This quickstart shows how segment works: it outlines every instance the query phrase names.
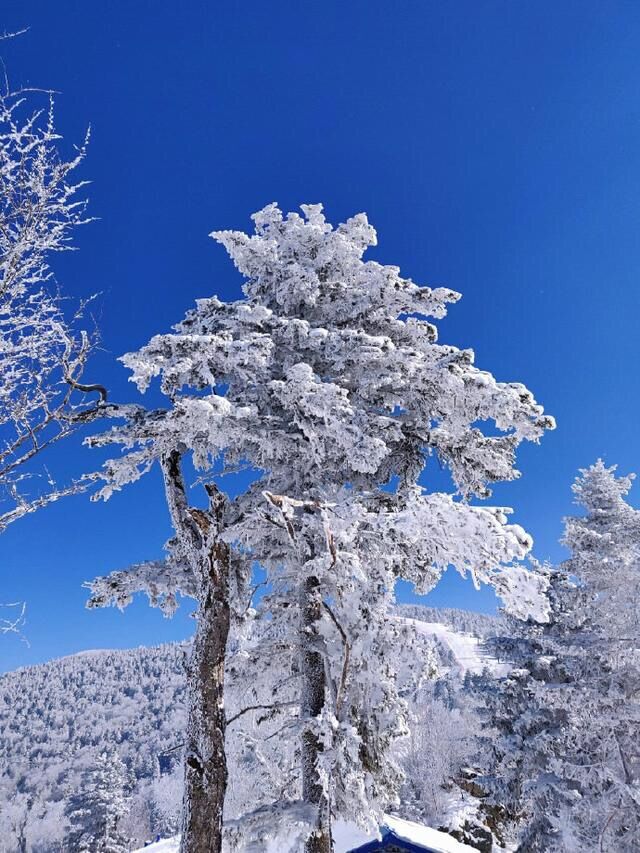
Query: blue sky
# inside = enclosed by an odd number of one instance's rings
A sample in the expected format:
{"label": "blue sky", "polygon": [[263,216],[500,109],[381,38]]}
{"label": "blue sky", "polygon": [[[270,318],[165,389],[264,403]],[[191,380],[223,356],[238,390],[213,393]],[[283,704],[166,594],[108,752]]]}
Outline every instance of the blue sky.
{"label": "blue sky", "polygon": [[[206,236],[215,228],[248,228],[249,214],[276,199],[284,209],[321,200],[333,222],[365,209],[378,230],[379,245],[371,256],[399,266],[417,282],[454,288],[464,297],[440,326],[441,341],[475,348],[478,365],[505,380],[524,381],[558,420],[558,430],[519,454],[522,480],[496,488],[493,502],[515,507],[515,519],[532,532],[540,558],[560,559],[561,518],[572,510],[570,485],[577,470],[602,456],[625,471],[639,469],[637,353],[640,264],[640,5],[634,2],[527,2],[350,0],[346,2],[168,2],[3,0],[0,31],[30,26],[29,34],[0,46],[12,83],[59,89],[58,122],[68,141],[80,141],[89,123],[93,138],[82,176],[90,179],[91,212],[101,219],[77,234],[78,252],[57,259],[57,279],[74,297],[100,291],[98,314],[104,349],[92,364],[96,379],[110,386],[113,400],[136,398],[116,357],[178,321],[198,296],[237,297],[241,281],[223,251]],[[171,623],[140,601],[125,612],[84,610],[83,580],[160,554],[169,529],[158,478],[156,474],[103,505],[75,498],[17,524],[0,538],[1,598],[27,600],[29,648],[11,637],[0,645],[0,670],[90,648],[139,645],[187,636],[193,626],[185,607]],[[428,599],[435,603],[490,611],[496,604],[490,591],[474,594],[469,584],[447,577]],[[68,445],[49,460],[53,469],[92,470],[100,463],[98,453]]]}

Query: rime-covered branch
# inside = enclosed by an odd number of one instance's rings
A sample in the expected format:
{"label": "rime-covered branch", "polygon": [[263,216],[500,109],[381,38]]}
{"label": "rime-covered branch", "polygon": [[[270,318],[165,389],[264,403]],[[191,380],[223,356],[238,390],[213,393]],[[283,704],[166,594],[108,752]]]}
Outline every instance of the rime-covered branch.
{"label": "rime-covered branch", "polygon": [[12,93],[8,88],[0,92],[0,527],[65,495],[82,490],[80,483],[60,487],[46,478],[39,477],[31,464],[43,451],[98,415],[106,399],[106,390],[101,386],[84,384],[82,379],[92,348],[91,336],[81,326],[86,304],[70,313],[54,282],[51,266],[52,254],[72,249],[73,230],[89,221],[80,193],[86,182],[72,180],[75,171],[85,158],[88,136],[69,160],[61,155],[61,137],[55,128],[52,96],[38,104],[43,95],[26,91]]}
{"label": "rime-covered branch", "polygon": [[197,594],[195,582],[190,568],[177,566],[169,559],[157,561],[149,561],[134,565],[123,571],[117,571],[103,577],[99,577],[85,584],[91,592],[91,596],[87,603],[87,607],[94,608],[113,606],[123,609],[131,603],[135,594],[141,592],[146,593],[151,606],[160,608],[166,616],[172,616],[177,606],[177,598],[179,594],[195,598]]}
{"label": "rime-covered branch", "polygon": [[20,633],[21,628],[25,623],[26,605],[23,601],[15,603],[4,604],[0,603],[0,612],[5,609],[13,611],[12,615],[7,617],[0,617],[0,634],[13,633]]}

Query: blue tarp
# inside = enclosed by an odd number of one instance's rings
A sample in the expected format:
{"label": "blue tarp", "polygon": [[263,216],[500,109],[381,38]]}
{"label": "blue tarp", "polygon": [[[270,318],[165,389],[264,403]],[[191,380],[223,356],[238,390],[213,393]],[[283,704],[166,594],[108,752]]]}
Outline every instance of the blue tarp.
{"label": "blue tarp", "polygon": [[398,836],[390,828],[384,827],[381,830],[382,838],[379,840],[375,840],[353,849],[348,853],[374,853],[388,849],[392,845],[407,853],[438,853],[433,848],[412,842]]}

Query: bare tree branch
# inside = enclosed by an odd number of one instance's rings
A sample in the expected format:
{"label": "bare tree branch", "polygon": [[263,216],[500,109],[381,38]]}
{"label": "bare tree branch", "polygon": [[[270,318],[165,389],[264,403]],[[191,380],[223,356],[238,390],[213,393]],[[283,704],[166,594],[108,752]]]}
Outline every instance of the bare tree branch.
{"label": "bare tree branch", "polygon": [[280,702],[278,703],[249,705],[227,719],[227,727],[235,721],[247,713],[254,710],[279,710],[284,708],[297,706],[300,703],[294,702]]}

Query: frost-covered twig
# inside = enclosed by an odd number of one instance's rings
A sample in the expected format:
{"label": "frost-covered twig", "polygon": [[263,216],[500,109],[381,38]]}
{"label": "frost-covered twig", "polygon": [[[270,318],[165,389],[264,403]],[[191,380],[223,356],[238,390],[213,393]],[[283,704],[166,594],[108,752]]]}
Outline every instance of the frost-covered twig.
{"label": "frost-covered twig", "polygon": [[[88,421],[100,415],[107,393],[101,386],[84,384],[82,377],[94,344],[89,334],[80,326],[82,311],[70,315],[54,281],[50,264],[53,254],[73,249],[71,241],[74,229],[90,221],[86,213],[86,201],[78,195],[87,182],[72,180],[73,174],[85,158],[89,134],[68,160],[60,152],[61,137],[55,128],[53,97],[50,93],[43,105],[38,105],[35,91],[11,91],[8,82],[0,97],[0,527],[83,487],[77,484],[34,492],[24,489],[30,479],[21,475],[45,449],[65,438]],[[97,402],[88,396],[94,390],[101,395]]]}
{"label": "frost-covered twig", "polygon": [[227,725],[230,725],[245,714],[255,710],[280,710],[289,707],[297,706],[297,702],[277,702],[279,703],[263,704],[258,704],[247,706],[231,716],[227,718]]}
{"label": "frost-covered twig", "polygon": [[0,634],[15,633],[20,635],[22,627],[25,623],[26,607],[26,603],[22,602],[14,602],[6,604],[0,604],[0,609],[7,608],[14,608],[18,610],[17,614],[9,618],[0,618]]}
{"label": "frost-covered twig", "polygon": [[336,718],[340,718],[347,680],[351,651],[351,647],[347,635],[330,606],[327,602],[323,602],[324,607],[338,631],[341,637],[343,645],[343,659],[339,684],[336,692],[335,707]]}
{"label": "frost-covered twig", "polygon": [[196,597],[195,581],[192,574],[186,567],[181,571],[170,558],[162,560],[154,560],[136,564],[123,571],[117,571],[83,584],[92,594],[87,603],[88,608],[115,606],[122,610],[131,603],[135,594],[139,592],[145,592],[151,605],[158,608],[167,616],[172,616],[177,607],[177,598],[179,594]]}

